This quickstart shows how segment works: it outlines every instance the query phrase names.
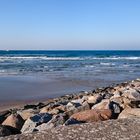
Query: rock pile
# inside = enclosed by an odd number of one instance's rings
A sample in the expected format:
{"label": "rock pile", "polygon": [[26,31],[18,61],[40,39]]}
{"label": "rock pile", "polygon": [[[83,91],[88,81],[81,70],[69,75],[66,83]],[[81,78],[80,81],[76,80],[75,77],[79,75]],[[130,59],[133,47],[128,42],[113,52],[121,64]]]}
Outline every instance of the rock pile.
{"label": "rock pile", "polygon": [[29,133],[37,131],[41,131],[60,126],[84,123],[87,123],[103,121],[111,119],[118,119],[129,118],[134,119],[132,118],[140,117],[140,79],[139,79],[119,84],[114,86],[110,86],[105,88],[99,88],[93,91],[85,92],[81,92],[77,94],[66,95],[61,97],[49,100],[43,103],[39,103],[35,105],[27,105],[22,108],[17,109],[13,109],[6,111],[0,113],[0,135],[1,137],[14,134],[25,133]]}

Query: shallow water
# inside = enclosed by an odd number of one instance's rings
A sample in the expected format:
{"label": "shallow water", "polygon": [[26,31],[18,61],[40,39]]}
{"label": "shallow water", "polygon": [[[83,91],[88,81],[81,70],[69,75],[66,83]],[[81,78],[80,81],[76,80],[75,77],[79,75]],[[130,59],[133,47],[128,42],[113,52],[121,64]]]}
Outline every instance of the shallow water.
{"label": "shallow water", "polygon": [[4,103],[12,101],[35,100],[54,97],[66,94],[73,93],[83,90],[91,90],[97,87],[105,86],[109,85],[113,83],[117,83],[133,79],[140,77],[140,51],[0,51],[0,97],[1,95],[0,101]]}

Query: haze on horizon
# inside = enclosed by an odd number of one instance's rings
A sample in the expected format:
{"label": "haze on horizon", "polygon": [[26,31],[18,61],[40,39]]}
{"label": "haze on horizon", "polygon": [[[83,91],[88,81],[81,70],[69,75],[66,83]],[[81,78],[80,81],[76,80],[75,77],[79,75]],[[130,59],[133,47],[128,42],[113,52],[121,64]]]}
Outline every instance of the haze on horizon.
{"label": "haze on horizon", "polygon": [[138,0],[132,1],[134,0],[21,0],[1,0],[0,3],[0,50],[7,50],[16,49],[20,50],[29,49],[57,50],[76,49],[103,50],[107,49],[116,50],[116,49],[129,50],[133,49],[136,50],[140,49],[140,1]]}

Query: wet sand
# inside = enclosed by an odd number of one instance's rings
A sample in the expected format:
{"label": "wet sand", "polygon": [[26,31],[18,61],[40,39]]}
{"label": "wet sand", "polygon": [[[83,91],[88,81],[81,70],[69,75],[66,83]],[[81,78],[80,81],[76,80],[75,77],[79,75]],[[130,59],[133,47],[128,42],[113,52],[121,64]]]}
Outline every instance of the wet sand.
{"label": "wet sand", "polygon": [[105,81],[107,80],[99,79],[87,80],[64,78],[54,79],[50,79],[46,77],[36,76],[1,76],[0,79],[0,110],[2,110],[11,107],[16,107],[20,106],[34,102],[45,101],[48,99],[61,96],[67,94],[76,93],[81,91],[85,91],[92,90],[98,87],[101,87],[110,85],[113,83],[118,83],[123,81],[117,81],[111,80]]}

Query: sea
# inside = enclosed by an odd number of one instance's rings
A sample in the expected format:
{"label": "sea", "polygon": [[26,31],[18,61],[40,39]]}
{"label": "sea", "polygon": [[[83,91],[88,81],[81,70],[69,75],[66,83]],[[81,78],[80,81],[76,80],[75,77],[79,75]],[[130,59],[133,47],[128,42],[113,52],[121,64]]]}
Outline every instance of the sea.
{"label": "sea", "polygon": [[[8,96],[12,94],[14,96],[9,97],[9,101],[12,98],[17,100],[25,98],[28,99],[37,98],[47,96],[51,97],[79,91],[82,90],[89,90],[98,87],[109,85],[113,83],[118,83],[139,78],[140,78],[140,51],[124,51],[104,50],[100,51],[88,50],[80,50],[72,51],[66,50],[60,51],[34,50],[5,50],[7,51],[1,50],[0,53],[0,95],[4,95],[2,96],[5,97],[0,99],[6,100]],[[46,81],[43,84],[42,81]],[[22,95],[24,91],[24,96]]]}

